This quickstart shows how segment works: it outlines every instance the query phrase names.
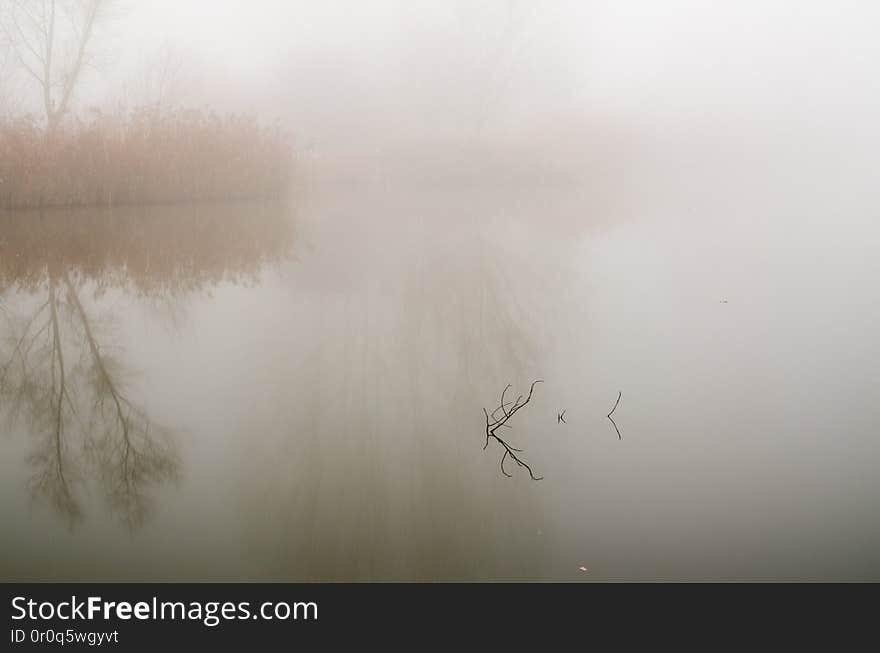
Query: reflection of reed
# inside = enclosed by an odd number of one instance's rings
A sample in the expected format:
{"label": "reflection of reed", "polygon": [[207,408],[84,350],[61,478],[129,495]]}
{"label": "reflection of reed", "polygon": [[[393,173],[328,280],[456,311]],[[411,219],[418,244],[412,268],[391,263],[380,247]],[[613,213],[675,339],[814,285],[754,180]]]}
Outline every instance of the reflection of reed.
{"label": "reflection of reed", "polygon": [[12,287],[29,290],[45,286],[47,272],[67,271],[70,277],[93,283],[99,291],[121,288],[142,296],[164,296],[201,289],[227,280],[246,281],[254,278],[265,264],[285,259],[293,239],[292,223],[283,207],[275,203],[236,203],[238,204],[131,207],[100,210],[77,209],[36,212],[0,212],[0,291]]}

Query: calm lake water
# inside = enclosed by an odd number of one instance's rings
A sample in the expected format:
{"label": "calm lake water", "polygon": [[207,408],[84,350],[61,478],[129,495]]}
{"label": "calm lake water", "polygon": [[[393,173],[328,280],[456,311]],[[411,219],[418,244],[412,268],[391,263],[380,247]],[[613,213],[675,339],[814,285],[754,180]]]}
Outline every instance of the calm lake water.
{"label": "calm lake water", "polygon": [[[342,188],[316,191],[291,207],[249,204],[0,214],[0,577],[8,579],[186,579],[443,580],[880,579],[880,420],[878,259],[873,216],[835,213],[833,203],[804,212],[700,204],[646,212],[638,206],[665,206],[655,198],[603,207],[585,191],[397,191]],[[503,476],[499,444],[485,445],[485,409],[494,410],[507,383],[511,400],[538,378],[533,398],[500,432],[543,481],[507,460]],[[622,392],[614,416],[621,438],[606,416]]]}

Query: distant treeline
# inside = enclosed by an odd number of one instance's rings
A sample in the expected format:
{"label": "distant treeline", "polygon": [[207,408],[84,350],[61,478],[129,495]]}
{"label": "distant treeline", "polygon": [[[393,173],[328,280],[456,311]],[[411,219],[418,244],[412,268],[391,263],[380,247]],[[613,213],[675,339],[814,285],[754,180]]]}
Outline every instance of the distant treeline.
{"label": "distant treeline", "polygon": [[154,109],[138,109],[126,113],[105,114],[93,110],[90,120],[73,120],[48,134],[35,118],[21,118],[0,123],[0,208],[29,208],[53,206],[103,206],[173,202],[279,198],[285,193],[292,171],[292,153],[287,137],[280,128],[261,126],[254,117],[234,115],[224,116],[192,110],[159,111]]}

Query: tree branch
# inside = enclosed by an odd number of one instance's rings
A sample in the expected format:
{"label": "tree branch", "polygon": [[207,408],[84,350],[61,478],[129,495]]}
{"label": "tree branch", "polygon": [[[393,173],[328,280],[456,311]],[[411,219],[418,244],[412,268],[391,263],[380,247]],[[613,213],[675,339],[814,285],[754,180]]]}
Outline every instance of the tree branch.
{"label": "tree branch", "polygon": [[607,414],[607,418],[611,421],[619,437],[619,440],[623,440],[622,439],[621,435],[616,423],[613,418],[612,415],[616,409],[619,403],[622,396],[622,392],[619,392],[618,397],[611,411]]}
{"label": "tree branch", "polygon": [[[528,395],[524,400],[521,394],[513,403],[505,403],[506,392],[511,386],[507,385],[501,394],[500,406],[490,414],[487,409],[483,408],[486,421],[486,437],[483,450],[487,448],[491,437],[504,448],[504,453],[499,464],[502,474],[507,477],[513,477],[504,467],[505,460],[509,457],[519,466],[527,470],[532,480],[542,480],[543,476],[537,477],[530,466],[516,454],[522,453],[522,449],[518,449],[512,446],[505,440],[497,435],[496,431],[502,427],[512,428],[507,423],[516,413],[530,401],[536,384],[544,382],[539,379],[532,382]],[[503,413],[503,417],[494,419],[499,410]],[[506,406],[510,406],[509,411]]]}

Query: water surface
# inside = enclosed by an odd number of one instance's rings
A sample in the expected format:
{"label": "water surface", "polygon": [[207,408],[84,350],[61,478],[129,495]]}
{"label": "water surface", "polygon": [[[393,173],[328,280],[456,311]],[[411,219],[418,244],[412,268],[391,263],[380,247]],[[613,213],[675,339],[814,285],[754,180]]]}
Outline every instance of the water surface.
{"label": "water surface", "polygon": [[[584,193],[564,190],[341,190],[315,192],[291,207],[244,204],[0,214],[0,484],[0,573],[4,579],[269,580],[409,580],[880,579],[878,343],[877,261],[868,217],[839,220],[754,211],[747,217],[719,205],[644,211],[641,202],[604,208]],[[535,481],[508,460],[502,475],[500,446],[486,442],[483,409],[494,410],[507,383],[513,399],[539,378],[533,398],[501,432],[543,480]],[[606,415],[620,392],[619,437]]]}

